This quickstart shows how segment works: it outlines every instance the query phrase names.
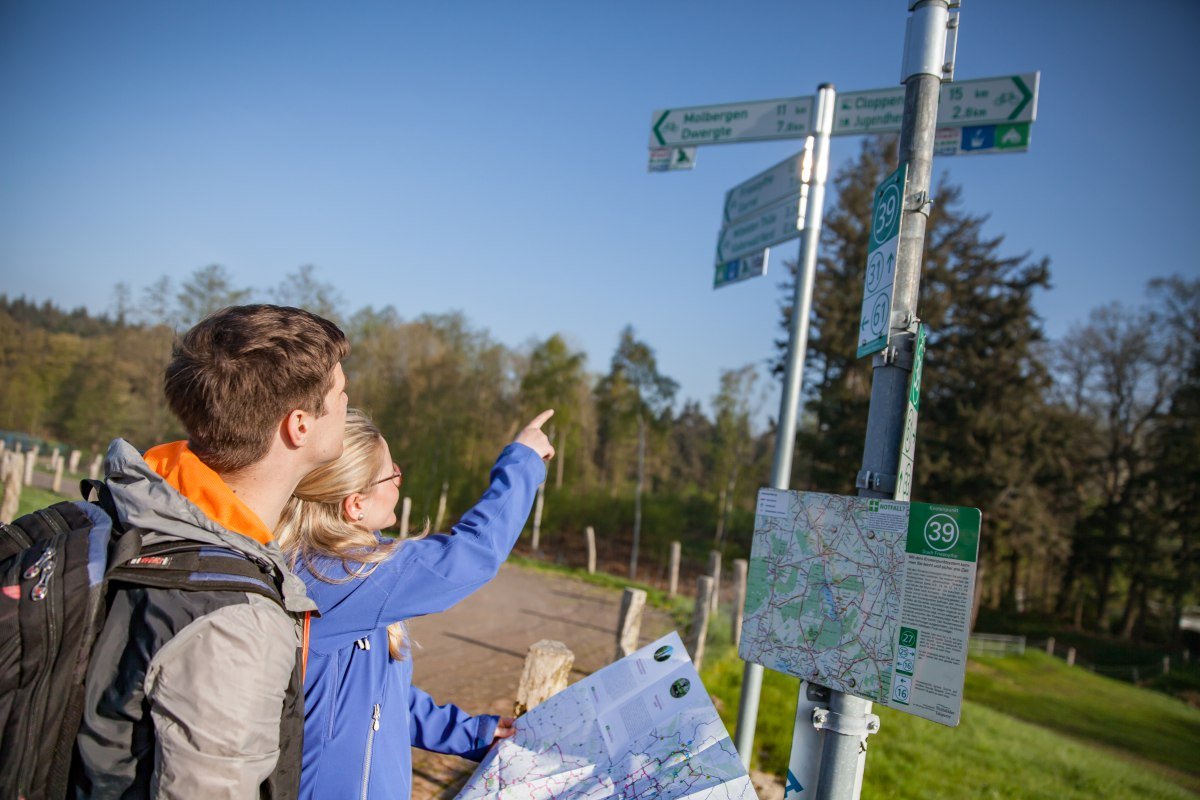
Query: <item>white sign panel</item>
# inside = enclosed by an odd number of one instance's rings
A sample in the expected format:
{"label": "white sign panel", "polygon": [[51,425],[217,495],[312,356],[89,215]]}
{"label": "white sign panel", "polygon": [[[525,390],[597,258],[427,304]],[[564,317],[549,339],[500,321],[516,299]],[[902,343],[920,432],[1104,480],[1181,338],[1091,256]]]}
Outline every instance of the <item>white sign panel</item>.
{"label": "white sign panel", "polygon": [[656,147],[649,150],[648,172],[661,172],[693,169],[695,165],[696,153],[696,147]]}
{"label": "white sign panel", "polygon": [[[943,84],[939,100],[937,123],[939,127],[956,127],[1024,123],[1035,121],[1040,72],[1017,75],[961,81]],[[838,94],[832,135],[851,135],[900,131],[902,122],[905,90],[903,86]]]}
{"label": "white sign panel", "polygon": [[812,133],[813,96],[796,97],[661,110],[656,110],[652,117],[652,128],[649,147],[689,146],[752,141],[801,138]]}
{"label": "white sign panel", "polygon": [[746,217],[722,228],[719,237],[715,263],[721,264],[748,256],[780,243],[798,237],[803,225],[805,197],[790,197],[778,204]]}
{"label": "white sign panel", "polygon": [[765,275],[767,271],[770,250],[768,249],[759,253],[730,261],[716,264],[714,272],[714,289],[751,278]]}
{"label": "white sign panel", "polygon": [[1018,123],[976,126],[967,126],[959,128],[938,128],[935,134],[934,156],[1027,152],[1029,147],[1031,123]]}
{"label": "white sign panel", "polygon": [[811,136],[803,151],[750,178],[727,192],[724,207],[723,224],[727,225],[788,198],[799,195],[807,173],[811,172]]}

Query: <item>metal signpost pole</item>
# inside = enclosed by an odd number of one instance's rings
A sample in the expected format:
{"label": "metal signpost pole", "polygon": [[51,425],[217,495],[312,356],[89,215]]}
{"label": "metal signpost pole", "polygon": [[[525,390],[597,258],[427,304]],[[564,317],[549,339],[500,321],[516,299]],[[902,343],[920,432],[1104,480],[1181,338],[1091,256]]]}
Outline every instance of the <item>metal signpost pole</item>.
{"label": "metal signpost pole", "polygon": [[[895,268],[895,286],[889,322],[891,344],[873,358],[873,381],[862,468],[855,482],[864,498],[892,498],[895,491],[906,400],[914,351],[921,263],[929,204],[929,191],[939,97],[943,72],[948,11],[948,0],[918,0],[909,4],[911,14],[902,74],[906,86],[899,158],[907,167],[907,192],[903,199],[901,229]],[[817,797],[840,800],[858,798],[871,702],[839,692],[830,692],[828,719],[823,725],[824,739]]]}
{"label": "metal signpost pole", "polygon": [[[833,84],[822,84],[818,89],[813,144],[810,149],[811,165],[805,165],[804,187],[808,192],[789,334],[789,347],[771,480],[772,487],[782,489],[789,488],[799,401],[806,353],[812,293],[821,233],[825,188],[829,158],[829,140],[832,129],[836,94]],[[738,711],[735,745],[743,764],[749,768],[759,703],[763,670],[762,665],[746,662]]]}

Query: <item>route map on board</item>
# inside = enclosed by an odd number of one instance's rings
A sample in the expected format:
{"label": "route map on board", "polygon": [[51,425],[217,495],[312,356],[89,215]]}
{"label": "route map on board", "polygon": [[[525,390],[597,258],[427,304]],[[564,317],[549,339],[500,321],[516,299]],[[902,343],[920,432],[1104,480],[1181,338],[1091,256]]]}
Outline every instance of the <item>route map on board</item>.
{"label": "route map on board", "polygon": [[745,613],[739,654],[744,660],[951,726],[959,723],[981,516],[976,509],[763,488],[759,496],[748,577]]}
{"label": "route map on board", "polygon": [[459,795],[459,800],[526,798],[619,798],[649,800],[696,798],[751,800],[757,797],[730,739],[677,634],[672,633],[570,686],[517,719],[515,735],[493,747]]}

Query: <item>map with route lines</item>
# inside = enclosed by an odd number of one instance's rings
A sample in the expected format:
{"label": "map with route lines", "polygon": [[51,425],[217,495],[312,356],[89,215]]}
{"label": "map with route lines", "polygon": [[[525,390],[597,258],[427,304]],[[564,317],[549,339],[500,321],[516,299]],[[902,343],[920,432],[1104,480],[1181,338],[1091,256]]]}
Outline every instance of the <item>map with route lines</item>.
{"label": "map with route lines", "polygon": [[457,798],[461,800],[527,798],[637,799],[700,798],[750,800],[757,797],[727,733],[676,633],[672,633],[561,691],[516,720],[516,734],[493,747]]}
{"label": "map with route lines", "polygon": [[747,582],[747,598],[739,653],[742,659],[846,693],[887,704],[889,697],[904,581],[906,536],[908,517],[907,504],[824,494],[763,489],[760,493]]}

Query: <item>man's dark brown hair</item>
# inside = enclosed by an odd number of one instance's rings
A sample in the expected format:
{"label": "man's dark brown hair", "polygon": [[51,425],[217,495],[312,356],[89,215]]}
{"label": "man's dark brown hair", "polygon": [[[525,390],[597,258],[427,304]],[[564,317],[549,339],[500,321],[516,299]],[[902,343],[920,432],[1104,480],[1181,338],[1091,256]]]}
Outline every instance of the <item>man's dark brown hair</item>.
{"label": "man's dark brown hair", "polygon": [[219,472],[234,472],[260,461],[269,450],[271,439],[284,417],[295,408],[320,416],[326,413],[324,398],[332,386],[334,368],[350,351],[346,337],[334,323],[302,309],[262,304],[229,307],[209,316],[176,340],[164,379],[164,390],[170,407],[186,428],[190,448],[208,465]]}

